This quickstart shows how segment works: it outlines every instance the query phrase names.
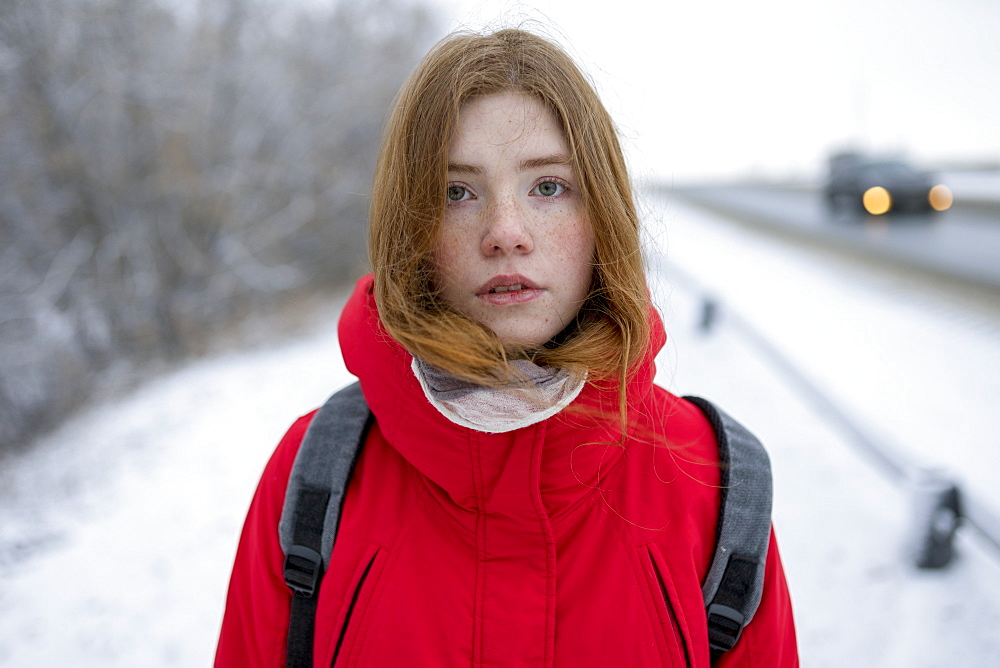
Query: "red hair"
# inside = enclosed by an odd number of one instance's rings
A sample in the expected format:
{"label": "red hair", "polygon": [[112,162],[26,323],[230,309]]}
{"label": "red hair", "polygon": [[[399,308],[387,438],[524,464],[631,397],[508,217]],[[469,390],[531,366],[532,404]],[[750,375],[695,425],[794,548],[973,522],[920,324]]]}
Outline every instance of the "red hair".
{"label": "red hair", "polygon": [[[506,361],[513,355],[587,374],[590,381],[619,380],[622,406],[628,372],[646,352],[650,336],[648,317],[649,302],[639,238],[639,223],[625,163],[614,124],[589,81],[559,46],[537,35],[515,28],[487,34],[456,33],[440,41],[427,55],[401,89],[384,134],[374,178],[368,250],[375,277],[375,296],[383,323],[390,334],[413,354],[448,373],[482,384],[494,384],[512,375]],[[540,101],[554,115],[563,130],[586,210],[593,227],[596,245],[592,286],[574,324],[552,341],[532,349],[506,347],[490,329],[455,311],[441,299],[433,284],[432,250],[444,212],[447,177],[448,147],[462,107],[473,98],[515,91]]]}

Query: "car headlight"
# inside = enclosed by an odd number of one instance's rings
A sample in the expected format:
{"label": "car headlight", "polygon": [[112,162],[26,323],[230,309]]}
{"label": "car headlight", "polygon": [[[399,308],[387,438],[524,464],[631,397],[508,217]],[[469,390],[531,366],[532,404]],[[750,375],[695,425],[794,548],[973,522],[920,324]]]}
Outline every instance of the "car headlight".
{"label": "car headlight", "polygon": [[880,215],[890,211],[892,204],[892,199],[890,193],[886,188],[879,186],[874,186],[865,191],[862,201],[864,207],[867,212],[873,215]]}
{"label": "car headlight", "polygon": [[950,208],[953,203],[953,195],[950,189],[946,185],[940,184],[932,187],[929,192],[928,199],[930,206],[937,211],[944,211]]}

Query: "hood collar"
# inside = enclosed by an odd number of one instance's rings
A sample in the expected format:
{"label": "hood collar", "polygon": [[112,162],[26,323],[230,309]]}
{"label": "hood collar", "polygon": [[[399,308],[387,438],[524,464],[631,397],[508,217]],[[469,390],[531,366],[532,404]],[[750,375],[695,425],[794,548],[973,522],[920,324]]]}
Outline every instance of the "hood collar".
{"label": "hood collar", "polygon": [[[365,397],[387,442],[408,462],[439,487],[462,509],[516,514],[530,509],[534,502],[523,495],[502,492],[500,488],[535,486],[550,515],[564,509],[592,489],[621,455],[622,448],[611,445],[620,441],[618,426],[618,384],[614,382],[588,382],[565,410],[540,422],[503,433],[483,433],[452,422],[431,404],[411,368],[414,357],[388,334],[379,318],[373,290],[374,280],[370,274],[359,280],[341,315],[338,331],[342,353],[348,370],[359,378]],[[652,337],[648,352],[629,376],[627,395],[630,414],[641,410],[651,391],[655,372],[654,357],[667,340],[659,317],[652,311]]]}

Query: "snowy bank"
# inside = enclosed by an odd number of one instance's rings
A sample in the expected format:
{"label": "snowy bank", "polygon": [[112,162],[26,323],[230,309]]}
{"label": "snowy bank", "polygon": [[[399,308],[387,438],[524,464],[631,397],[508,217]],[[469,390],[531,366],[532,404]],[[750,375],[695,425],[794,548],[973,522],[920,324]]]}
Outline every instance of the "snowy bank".
{"label": "snowy bank", "polygon": [[[151,382],[130,397],[79,416],[0,471],[0,666],[203,666],[211,663],[239,530],[260,470],[286,427],[350,379],[342,366],[332,318],[311,332],[267,350],[233,354],[194,364]],[[703,339],[694,333],[699,303],[678,281],[657,275],[651,284],[672,338],[659,362],[659,381],[675,392],[709,396],[754,430],[770,448],[776,476],[775,519],[796,611],[804,666],[990,666],[1000,654],[1000,639],[984,630],[1000,626],[1000,564],[976,542],[962,537],[958,562],[943,572],[917,572],[901,556],[907,509],[904,497],[886,482],[731,329]],[[649,226],[650,252],[666,251],[671,262],[699,278],[760,327],[861,418],[919,456],[957,467],[971,480],[987,484],[998,469],[990,397],[1000,396],[1000,322],[929,295],[911,295],[905,285],[889,284],[828,257],[804,256],[673,202],[653,213]]]}

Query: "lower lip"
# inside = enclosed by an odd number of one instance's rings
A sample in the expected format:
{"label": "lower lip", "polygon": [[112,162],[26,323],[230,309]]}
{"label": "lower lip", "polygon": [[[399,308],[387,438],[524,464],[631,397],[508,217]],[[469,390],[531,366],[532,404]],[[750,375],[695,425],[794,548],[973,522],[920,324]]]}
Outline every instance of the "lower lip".
{"label": "lower lip", "polygon": [[529,302],[539,297],[543,294],[543,290],[539,289],[522,289],[503,292],[490,293],[486,293],[478,295],[479,299],[493,305],[499,306],[506,305],[519,304]]}

